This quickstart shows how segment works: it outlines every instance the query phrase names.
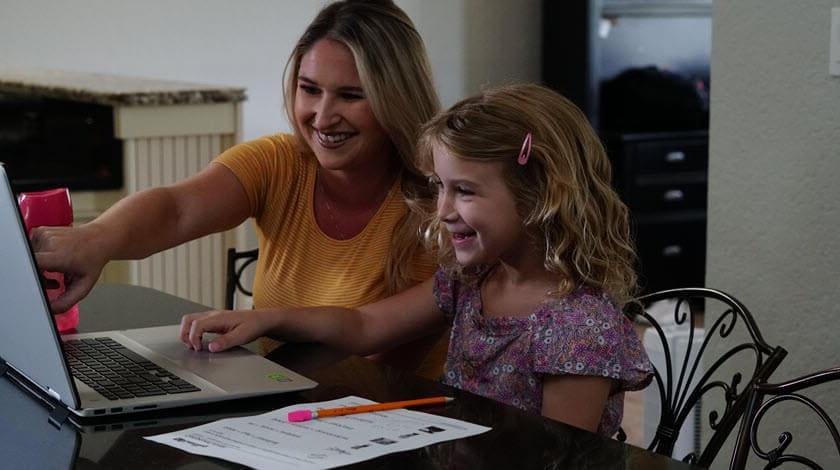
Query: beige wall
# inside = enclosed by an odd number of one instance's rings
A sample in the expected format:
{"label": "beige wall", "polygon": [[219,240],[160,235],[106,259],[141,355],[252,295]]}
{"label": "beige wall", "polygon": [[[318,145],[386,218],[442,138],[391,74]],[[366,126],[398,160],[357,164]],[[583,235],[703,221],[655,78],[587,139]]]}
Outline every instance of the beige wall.
{"label": "beige wall", "polygon": [[[290,129],[284,112],[281,86],[283,67],[296,40],[326,0],[249,0],[243,3],[224,0],[145,0],[141,2],[114,2],[110,0],[82,0],[73,2],[0,0],[0,66],[24,66],[119,74],[246,87],[248,98],[243,107],[243,138],[247,140],[271,133]],[[541,28],[541,0],[395,0],[413,20],[427,47],[441,100],[446,107],[489,84],[540,80]],[[240,248],[256,246],[255,236],[250,229],[238,244]]]}
{"label": "beige wall", "polygon": [[[283,68],[296,39],[325,2],[320,0],[250,0],[243,2],[223,0],[146,0],[142,2],[115,2],[108,0],[82,0],[73,2],[0,0],[0,66],[31,66],[140,76],[246,87],[249,98],[244,107],[244,139],[289,129],[282,107],[281,83]],[[541,41],[540,0],[396,0],[398,4],[412,17],[427,46],[442,100],[446,106],[480,89],[480,85],[501,83],[512,80],[539,81]]]}
{"label": "beige wall", "polygon": [[[840,78],[828,75],[830,7],[840,6],[840,0],[715,0],[713,25],[707,286],[724,289],[742,300],[754,314],[768,342],[782,345],[791,352],[774,377],[781,381],[815,369],[840,365],[840,295]],[[788,425],[794,432],[796,446],[802,445],[820,455],[837,455],[827,445],[824,433],[807,430],[808,412],[786,408],[781,416],[768,418],[774,423]],[[840,383],[832,394],[822,389],[821,396],[831,402],[836,415],[840,419]],[[840,468],[840,458],[823,462],[824,468]],[[776,441],[774,436],[769,436],[764,446]]]}

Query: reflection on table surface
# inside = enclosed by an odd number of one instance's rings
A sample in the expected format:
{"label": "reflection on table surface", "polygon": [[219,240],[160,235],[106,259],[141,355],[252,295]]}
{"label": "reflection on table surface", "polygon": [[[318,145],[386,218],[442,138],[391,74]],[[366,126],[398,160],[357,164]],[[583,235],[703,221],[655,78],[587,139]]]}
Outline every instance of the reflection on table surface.
{"label": "reflection on table surface", "polygon": [[[48,409],[7,379],[0,379],[0,402],[3,424],[0,428],[0,462],[8,468],[119,468],[125,470],[157,467],[168,468],[239,468],[237,464],[190,454],[145,440],[143,436],[168,432],[226,417],[255,414],[302,402],[321,401],[355,395],[382,402],[445,394],[457,397],[455,401],[443,407],[424,408],[423,411],[492,427],[492,431],[476,436],[385,456],[354,465],[350,468],[449,469],[533,468],[686,469],[690,466],[662,456],[531,414],[415,376],[411,373],[378,364],[315,344],[285,344],[268,357],[319,382],[318,388],[303,392],[230,402],[87,421],[79,429],[66,425],[58,429],[47,423]],[[182,314],[204,310],[204,306],[150,289],[132,286],[103,284],[98,286],[81,305],[80,332],[176,324]]]}

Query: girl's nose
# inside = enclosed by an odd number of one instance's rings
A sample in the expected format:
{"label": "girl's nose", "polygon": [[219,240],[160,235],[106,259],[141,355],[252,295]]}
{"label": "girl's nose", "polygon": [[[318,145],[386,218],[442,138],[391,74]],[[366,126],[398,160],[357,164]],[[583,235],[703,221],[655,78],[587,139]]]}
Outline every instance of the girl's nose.
{"label": "girl's nose", "polygon": [[451,198],[446,192],[442,192],[438,195],[437,210],[437,214],[441,221],[450,222],[457,220],[457,213],[454,209]]}

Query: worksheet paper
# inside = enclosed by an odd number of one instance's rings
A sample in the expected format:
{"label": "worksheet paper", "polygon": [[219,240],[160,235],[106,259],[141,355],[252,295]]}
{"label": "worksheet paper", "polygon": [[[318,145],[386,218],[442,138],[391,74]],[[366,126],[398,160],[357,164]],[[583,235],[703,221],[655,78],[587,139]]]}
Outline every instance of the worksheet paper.
{"label": "worksheet paper", "polygon": [[354,395],[335,400],[295,405],[255,416],[224,419],[195,427],[145,438],[195,454],[214,457],[260,469],[322,469],[355,463],[391,453],[414,449],[440,442],[462,438],[486,432],[492,428],[431,414],[403,409],[364,413],[318,419],[295,423],[287,422],[288,412],[303,409],[333,408],[377,403]]}

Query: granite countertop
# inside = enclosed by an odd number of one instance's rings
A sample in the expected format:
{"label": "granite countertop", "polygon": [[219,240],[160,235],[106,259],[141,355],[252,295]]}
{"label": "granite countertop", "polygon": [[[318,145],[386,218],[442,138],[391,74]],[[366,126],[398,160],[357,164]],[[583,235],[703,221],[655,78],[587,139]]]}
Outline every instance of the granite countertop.
{"label": "granite countertop", "polygon": [[0,93],[5,92],[115,106],[143,106],[240,102],[246,99],[245,89],[232,87],[114,75],[41,69],[28,69],[0,68]]}

